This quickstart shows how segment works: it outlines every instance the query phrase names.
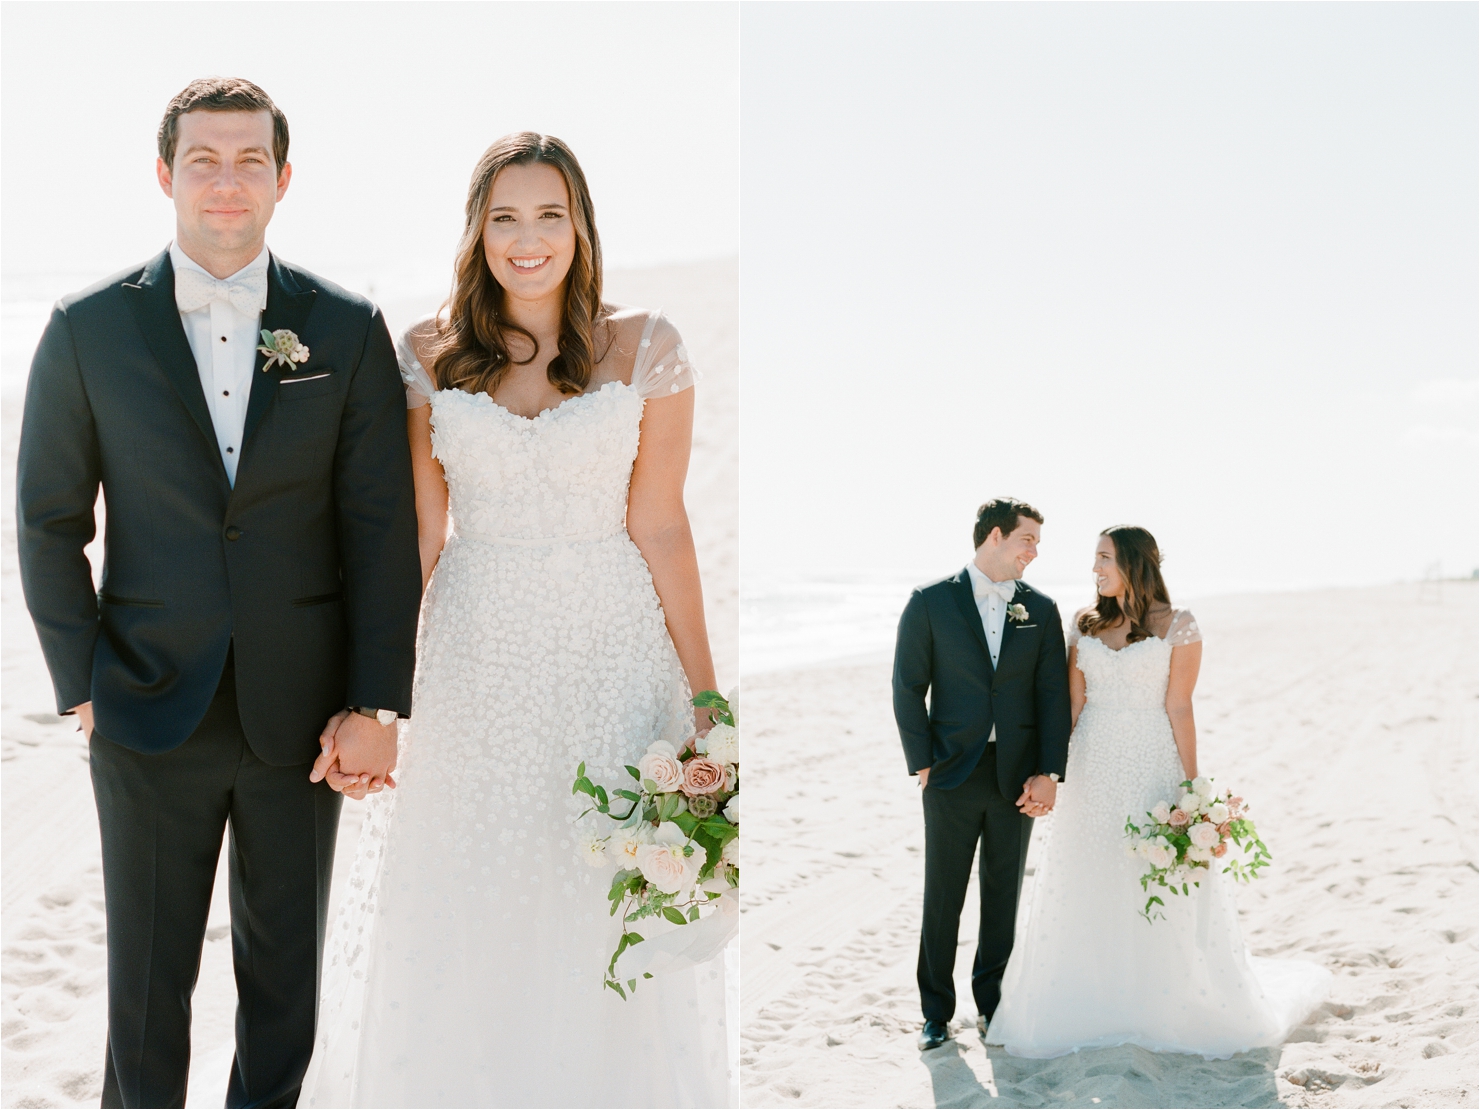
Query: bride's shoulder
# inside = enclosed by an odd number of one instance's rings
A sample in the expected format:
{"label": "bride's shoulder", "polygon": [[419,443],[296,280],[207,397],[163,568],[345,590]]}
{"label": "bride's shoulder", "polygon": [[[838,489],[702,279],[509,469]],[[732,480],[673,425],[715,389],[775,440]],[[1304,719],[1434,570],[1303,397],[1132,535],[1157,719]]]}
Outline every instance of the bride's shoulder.
{"label": "bride's shoulder", "polygon": [[426,366],[430,358],[436,340],[446,320],[445,314],[433,313],[426,314],[415,321],[402,332],[398,345],[403,355],[408,355],[420,365]]}
{"label": "bride's shoulder", "polygon": [[653,347],[678,341],[678,331],[660,310],[603,301],[603,321],[613,342],[629,354],[634,353],[643,339],[647,338]]}
{"label": "bride's shoulder", "polygon": [[633,385],[644,398],[681,391],[692,385],[696,376],[678,331],[660,310],[603,302],[602,326],[607,334],[595,337],[603,377]]}
{"label": "bride's shoulder", "polygon": [[1166,629],[1162,636],[1171,646],[1176,647],[1202,641],[1202,634],[1197,620],[1188,608],[1172,607]]}

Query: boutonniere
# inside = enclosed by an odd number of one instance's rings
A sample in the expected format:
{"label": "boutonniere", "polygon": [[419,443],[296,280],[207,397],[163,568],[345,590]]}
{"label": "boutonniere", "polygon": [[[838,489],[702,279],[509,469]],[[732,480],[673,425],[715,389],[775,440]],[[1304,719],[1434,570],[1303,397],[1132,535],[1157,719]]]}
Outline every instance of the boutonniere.
{"label": "boutonniere", "polygon": [[1017,623],[1021,623],[1026,622],[1029,618],[1029,614],[1026,606],[1020,603],[1015,603],[1008,606],[1007,611],[1008,618]]}
{"label": "boutonniere", "polygon": [[306,362],[310,354],[309,348],[301,343],[296,333],[289,329],[281,329],[270,332],[264,329],[260,333],[264,343],[256,349],[269,357],[263,368],[264,372],[275,365],[280,364],[289,370],[293,369],[293,364]]}

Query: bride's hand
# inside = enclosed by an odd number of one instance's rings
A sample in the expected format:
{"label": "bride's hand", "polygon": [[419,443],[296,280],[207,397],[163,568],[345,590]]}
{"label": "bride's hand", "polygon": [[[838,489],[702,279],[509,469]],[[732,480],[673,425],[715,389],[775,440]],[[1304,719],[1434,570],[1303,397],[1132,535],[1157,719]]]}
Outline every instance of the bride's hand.
{"label": "bride's hand", "polygon": [[323,729],[319,738],[321,746],[321,754],[315,761],[309,777],[311,782],[318,782],[326,778],[330,770],[337,762],[337,751],[334,740],[338,727],[348,717],[350,710],[344,709],[331,716]]}

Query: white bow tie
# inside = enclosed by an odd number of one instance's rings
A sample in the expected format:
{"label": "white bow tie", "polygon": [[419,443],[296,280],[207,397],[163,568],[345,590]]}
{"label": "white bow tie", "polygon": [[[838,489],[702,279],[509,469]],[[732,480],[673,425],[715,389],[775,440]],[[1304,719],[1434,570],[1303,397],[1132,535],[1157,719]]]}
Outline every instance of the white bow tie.
{"label": "white bow tie", "polygon": [[1004,602],[1010,603],[1015,595],[1017,585],[1015,579],[1001,582],[994,582],[988,579],[973,577],[974,596],[979,600],[994,594]]}
{"label": "white bow tie", "polygon": [[175,272],[175,300],[180,311],[186,313],[195,311],[215,301],[230,303],[237,311],[246,316],[256,316],[264,310],[267,290],[267,275],[265,269],[257,269],[228,280],[219,280],[196,269],[182,268]]}

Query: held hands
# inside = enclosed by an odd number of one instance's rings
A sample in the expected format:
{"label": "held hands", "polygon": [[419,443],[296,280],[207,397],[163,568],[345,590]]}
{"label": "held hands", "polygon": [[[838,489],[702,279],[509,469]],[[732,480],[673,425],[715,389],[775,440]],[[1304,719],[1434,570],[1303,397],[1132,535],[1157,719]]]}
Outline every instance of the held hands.
{"label": "held hands", "polygon": [[332,789],[356,800],[363,799],[367,794],[378,793],[386,786],[393,788],[397,785],[392,775],[397,759],[397,728],[395,724],[382,726],[375,720],[349,710],[341,710],[328,720],[320,738],[321,754],[315,762],[309,777],[311,782],[326,781]]}
{"label": "held hands", "polygon": [[1037,775],[1028,779],[1024,784],[1023,792],[1015,803],[1021,812],[1030,817],[1042,817],[1052,811],[1056,800],[1057,783],[1046,775]]}

